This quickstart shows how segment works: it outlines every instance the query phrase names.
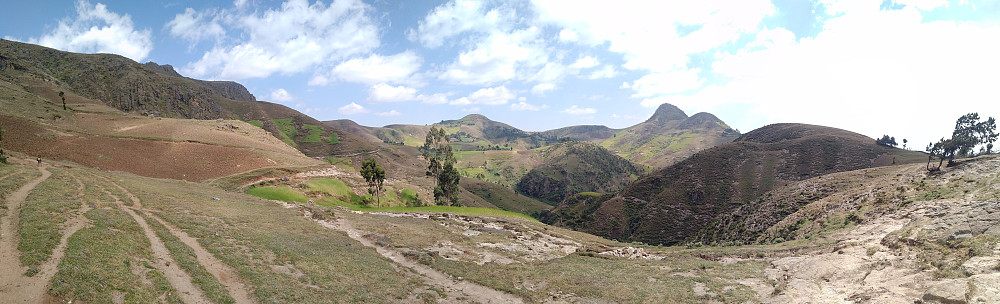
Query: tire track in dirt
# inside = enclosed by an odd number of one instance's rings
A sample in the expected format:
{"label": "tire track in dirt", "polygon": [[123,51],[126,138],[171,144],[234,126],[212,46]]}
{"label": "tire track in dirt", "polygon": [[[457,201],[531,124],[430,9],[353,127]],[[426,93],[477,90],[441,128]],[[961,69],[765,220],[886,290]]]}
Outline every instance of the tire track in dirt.
{"label": "tire track in dirt", "polygon": [[37,168],[43,175],[25,184],[6,198],[7,214],[0,221],[0,260],[0,298],[6,303],[36,303],[42,301],[44,294],[32,292],[35,290],[44,290],[48,282],[23,276],[27,268],[20,265],[20,254],[17,248],[19,240],[18,235],[19,213],[28,195],[36,186],[50,177],[51,173],[46,168],[41,166]]}
{"label": "tire track in dirt", "polygon": [[183,231],[158,217],[150,210],[144,209],[148,215],[156,221],[165,226],[171,234],[175,236],[194,251],[198,262],[222,284],[225,286],[229,293],[234,299],[236,303],[258,303],[252,295],[251,289],[240,281],[240,277],[235,270],[224,263],[209,252],[200,245],[195,238],[191,237]]}
{"label": "tire track in dirt", "polygon": [[201,246],[195,238],[191,237],[182,230],[163,220],[152,212],[153,210],[143,208],[140,199],[123,187],[114,182],[108,181],[114,186],[128,196],[136,210],[142,210],[152,218],[167,228],[169,232],[194,251],[198,262],[222,284],[226,287],[231,297],[238,303],[256,303],[255,299],[252,295],[250,288],[241,282],[239,276],[235,270],[217,258]]}
{"label": "tire track in dirt", "polygon": [[345,219],[341,217],[334,221],[325,220],[313,218],[311,211],[304,209],[292,204],[278,202],[286,208],[299,208],[305,218],[312,220],[324,227],[346,233],[351,238],[366,246],[374,249],[381,255],[401,266],[411,269],[421,275],[427,283],[446,293],[448,297],[437,301],[447,303],[451,302],[460,303],[474,302],[479,303],[524,303],[523,299],[517,296],[472,282],[455,278],[450,275],[406,258],[400,251],[390,248],[378,246],[371,240],[364,237],[364,232],[355,228]]}
{"label": "tire track in dirt", "polygon": [[[106,191],[108,195],[115,199],[116,205],[128,214],[139,224],[150,243],[150,248],[153,254],[155,260],[153,264],[156,268],[163,272],[171,286],[176,289],[180,298],[186,303],[211,303],[205,296],[202,291],[193,284],[190,276],[180,268],[179,264],[173,259],[168,250],[162,241],[155,233],[146,221],[132,209],[127,207],[118,197]],[[137,203],[138,199],[134,197],[133,204]],[[112,182],[115,186],[121,188]]]}
{"label": "tire track in dirt", "polygon": [[29,294],[41,295],[38,298],[48,297],[46,290],[50,287],[50,281],[58,271],[58,266],[65,255],[65,252],[68,246],[68,239],[78,231],[90,225],[90,221],[86,218],[85,214],[91,209],[83,198],[86,190],[85,186],[76,176],[72,176],[78,185],[77,189],[78,193],[74,198],[81,199],[81,205],[76,216],[65,223],[61,238],[58,244],[53,250],[52,254],[46,262],[39,266],[39,273],[30,279],[37,280],[40,284],[31,285],[36,289],[23,291]]}

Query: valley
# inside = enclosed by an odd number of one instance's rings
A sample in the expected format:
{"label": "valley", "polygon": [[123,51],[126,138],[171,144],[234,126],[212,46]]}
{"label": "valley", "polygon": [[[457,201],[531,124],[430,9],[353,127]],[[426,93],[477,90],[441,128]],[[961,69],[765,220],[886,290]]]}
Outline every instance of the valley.
{"label": "valley", "polygon": [[[429,125],[361,126],[349,120],[320,121],[294,109],[258,99],[239,83],[196,80],[182,76],[169,65],[137,63],[120,56],[76,54],[5,40],[0,45],[0,143],[8,162],[0,165],[0,296],[10,303],[796,303],[808,302],[933,303],[987,303],[1000,301],[1000,156],[986,153],[946,157],[881,145],[867,136],[837,128],[797,123],[771,124],[742,134],[708,112],[689,115],[676,106],[662,103],[646,121],[621,130],[589,124],[531,133],[477,114]],[[455,170],[454,201],[440,196],[448,168]],[[443,130],[444,148],[424,147],[430,130]],[[384,181],[362,172],[371,161],[382,170]],[[932,160],[951,163],[932,171]]]}

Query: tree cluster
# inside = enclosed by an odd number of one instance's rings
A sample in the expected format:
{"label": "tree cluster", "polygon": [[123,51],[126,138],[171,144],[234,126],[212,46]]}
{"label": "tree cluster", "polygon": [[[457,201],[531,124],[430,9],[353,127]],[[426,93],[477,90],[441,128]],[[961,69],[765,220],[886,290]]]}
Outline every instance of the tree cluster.
{"label": "tree cluster", "polygon": [[425,139],[425,143],[422,148],[424,157],[429,161],[428,169],[426,175],[436,178],[437,184],[434,189],[434,198],[436,203],[440,205],[449,205],[458,206],[459,203],[457,195],[460,178],[459,172],[455,167],[456,160],[449,142],[449,138],[443,128],[438,129],[432,126]]}
{"label": "tree cluster", "polygon": [[380,195],[384,190],[384,182],[386,175],[385,170],[378,164],[374,158],[368,157],[362,161],[361,175],[366,181],[369,187],[368,191],[372,196],[376,198],[377,206],[380,206]]}
{"label": "tree cluster", "polygon": [[889,147],[895,147],[898,145],[894,137],[890,137],[889,135],[885,135],[881,138],[876,140],[876,144]]}
{"label": "tree cluster", "polygon": [[[953,165],[955,157],[967,157],[972,155],[975,151],[976,146],[982,145],[980,150],[980,154],[988,154],[992,153],[993,144],[997,139],[995,118],[991,117],[981,122],[978,113],[969,113],[961,117],[956,121],[956,125],[951,138],[947,139],[943,138],[938,142],[928,144],[926,150],[929,154],[927,169],[930,171],[938,171],[946,158],[949,166]],[[938,157],[939,161],[937,167],[930,167],[930,162],[933,157]]]}

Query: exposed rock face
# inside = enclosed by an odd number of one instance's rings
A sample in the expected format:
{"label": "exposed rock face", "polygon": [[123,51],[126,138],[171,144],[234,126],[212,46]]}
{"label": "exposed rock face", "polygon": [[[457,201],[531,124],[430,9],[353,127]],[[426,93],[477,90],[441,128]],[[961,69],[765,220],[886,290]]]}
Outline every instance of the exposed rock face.
{"label": "exposed rock face", "polygon": [[160,65],[152,62],[141,64],[121,56],[109,54],[81,54],[65,52],[39,46],[4,40],[0,40],[0,69],[20,71],[46,79],[53,80],[77,94],[92,99],[104,101],[108,105],[125,111],[158,116],[203,119],[211,119],[229,116],[219,103],[224,99],[251,101],[256,99],[241,85],[233,82],[203,81],[183,77],[168,65]]}
{"label": "exposed rock face", "polygon": [[923,181],[929,184],[946,184],[952,181],[975,181],[976,188],[955,198],[915,202],[834,236],[837,240],[832,250],[808,252],[773,260],[764,273],[779,287],[771,294],[760,294],[762,303],[844,302],[886,303],[1000,303],[1000,270],[997,266],[1000,261],[1000,201],[993,200],[979,201],[983,197],[994,197],[1000,188],[1000,179],[996,173],[1000,166],[1000,159],[993,157],[963,164],[964,168],[958,169],[943,176],[931,177]]}

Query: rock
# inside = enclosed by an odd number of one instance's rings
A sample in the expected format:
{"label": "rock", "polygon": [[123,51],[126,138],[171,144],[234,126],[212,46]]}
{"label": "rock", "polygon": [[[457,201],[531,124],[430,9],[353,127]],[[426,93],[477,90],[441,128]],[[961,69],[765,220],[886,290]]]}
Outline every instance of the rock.
{"label": "rock", "polygon": [[976,275],[996,272],[998,264],[1000,264],[1000,257],[992,256],[977,256],[969,259],[969,260],[962,264],[962,268],[970,275]]}
{"label": "rock", "polygon": [[967,280],[961,279],[949,279],[933,285],[926,290],[922,298],[924,300],[932,303],[955,304],[963,304],[968,303],[965,296],[969,290]]}
{"label": "rock", "polygon": [[969,301],[972,303],[1000,303],[1000,273],[993,273],[991,274],[975,275],[969,278],[973,286],[973,289],[969,297]]}
{"label": "rock", "polygon": [[214,201],[218,201],[221,199],[217,197],[212,197],[212,200]]}

